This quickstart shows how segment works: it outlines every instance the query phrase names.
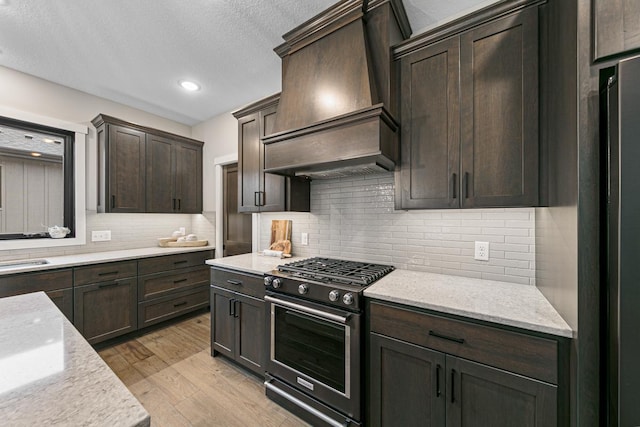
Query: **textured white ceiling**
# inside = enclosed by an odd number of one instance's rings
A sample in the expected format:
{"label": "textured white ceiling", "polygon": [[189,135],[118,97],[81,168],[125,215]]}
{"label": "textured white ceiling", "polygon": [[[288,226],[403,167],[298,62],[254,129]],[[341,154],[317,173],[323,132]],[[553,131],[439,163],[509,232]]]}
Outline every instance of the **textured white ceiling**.
{"label": "textured white ceiling", "polygon": [[[331,0],[0,0],[0,65],[17,70],[189,125],[193,125],[281,90],[280,59],[272,49],[282,43],[282,35],[337,1]],[[403,0],[415,34],[460,13],[496,1],[492,0]],[[203,86],[200,92],[187,93],[177,85],[180,79],[191,79]]]}

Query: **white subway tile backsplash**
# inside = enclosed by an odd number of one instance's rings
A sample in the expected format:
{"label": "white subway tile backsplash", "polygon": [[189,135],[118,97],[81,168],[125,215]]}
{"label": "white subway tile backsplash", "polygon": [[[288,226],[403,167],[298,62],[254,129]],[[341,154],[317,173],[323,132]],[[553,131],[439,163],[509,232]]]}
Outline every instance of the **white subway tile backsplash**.
{"label": "white subway tile backsplash", "polygon": [[[535,285],[535,212],[533,208],[416,210],[404,211],[394,209],[394,186],[393,173],[329,180],[319,180],[311,182],[311,213],[260,213],[261,226],[260,249],[268,248],[270,223],[273,219],[293,219],[293,253],[299,256],[319,256],[338,257],[392,264],[399,268],[504,281],[528,285]],[[489,261],[475,261],[474,257],[474,241],[487,241],[491,243]],[[301,232],[309,232],[309,246],[299,245]]]}

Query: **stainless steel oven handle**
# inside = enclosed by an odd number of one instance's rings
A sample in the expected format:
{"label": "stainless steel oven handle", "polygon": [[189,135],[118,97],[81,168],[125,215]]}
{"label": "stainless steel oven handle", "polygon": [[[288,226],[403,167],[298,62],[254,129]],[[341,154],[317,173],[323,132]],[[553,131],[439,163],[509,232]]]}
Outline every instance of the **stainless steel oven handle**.
{"label": "stainless steel oven handle", "polygon": [[286,392],[271,384],[271,380],[269,380],[264,383],[266,388],[270,390],[299,407],[319,418],[328,424],[335,427],[348,427],[348,423],[344,422],[340,422],[330,417],[314,408],[309,405]]}
{"label": "stainless steel oven handle", "polygon": [[276,298],[267,295],[264,297],[266,301],[289,308],[330,320],[344,324],[347,324],[349,316],[342,316],[329,313],[319,310]]}

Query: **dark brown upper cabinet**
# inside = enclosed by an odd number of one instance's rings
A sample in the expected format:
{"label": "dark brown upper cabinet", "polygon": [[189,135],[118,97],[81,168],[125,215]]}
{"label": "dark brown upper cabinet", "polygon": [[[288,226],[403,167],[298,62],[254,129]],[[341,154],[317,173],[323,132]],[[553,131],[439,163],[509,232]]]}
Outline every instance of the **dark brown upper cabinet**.
{"label": "dark brown upper cabinet", "polygon": [[202,213],[202,150],[203,142],[134,124],[105,115],[99,115],[91,121],[97,129],[98,149],[98,212]]}
{"label": "dark brown upper cabinet", "polygon": [[153,134],[147,134],[146,189],[146,207],[148,212],[202,213],[202,145],[197,143],[184,142]]}
{"label": "dark brown upper cabinet", "polygon": [[419,50],[401,59],[402,126],[401,133],[401,167],[396,180],[396,202],[401,209],[459,207],[460,142],[459,58],[460,57],[459,38],[451,38]]}
{"label": "dark brown upper cabinet", "polygon": [[395,48],[401,75],[401,112],[402,120],[400,169],[396,174],[396,209],[499,207],[534,206],[539,205],[539,176],[538,37],[538,7],[522,7],[522,2],[510,2],[518,5],[518,10],[510,13],[508,2],[490,7],[409,40]]}
{"label": "dark brown upper cabinet", "polygon": [[279,94],[275,94],[234,113],[238,121],[238,212],[248,213],[260,212],[295,211],[309,212],[309,181],[303,178],[285,177],[264,172],[264,145],[261,139],[272,133],[276,117]]}
{"label": "dark brown upper cabinet", "polygon": [[638,51],[640,48],[640,3],[636,0],[593,0],[593,21],[594,29],[593,33],[594,59],[597,60],[622,54],[627,52]]}
{"label": "dark brown upper cabinet", "polygon": [[100,202],[105,212],[145,212],[145,157],[146,137],[144,132],[126,127],[115,125],[106,125],[98,129],[98,143],[101,156],[99,166],[101,174],[100,179],[105,186],[100,185]]}

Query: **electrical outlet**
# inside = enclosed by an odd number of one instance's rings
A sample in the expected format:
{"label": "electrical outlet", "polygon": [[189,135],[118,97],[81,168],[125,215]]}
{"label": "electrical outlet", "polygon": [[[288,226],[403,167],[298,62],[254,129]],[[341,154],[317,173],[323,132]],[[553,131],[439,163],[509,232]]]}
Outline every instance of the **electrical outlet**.
{"label": "electrical outlet", "polygon": [[477,260],[488,261],[489,259],[489,242],[482,242],[476,241],[475,244],[475,253],[474,258]]}
{"label": "electrical outlet", "polygon": [[92,231],[92,240],[93,242],[98,241],[110,241],[111,239],[111,231],[109,230],[104,230],[102,231]]}
{"label": "electrical outlet", "polygon": [[301,233],[301,244],[306,246],[307,244],[308,246],[308,233],[303,233],[305,232]]}
{"label": "electrical outlet", "polygon": [[184,237],[186,234],[186,228],[184,227],[179,227],[180,234],[181,233]]}

